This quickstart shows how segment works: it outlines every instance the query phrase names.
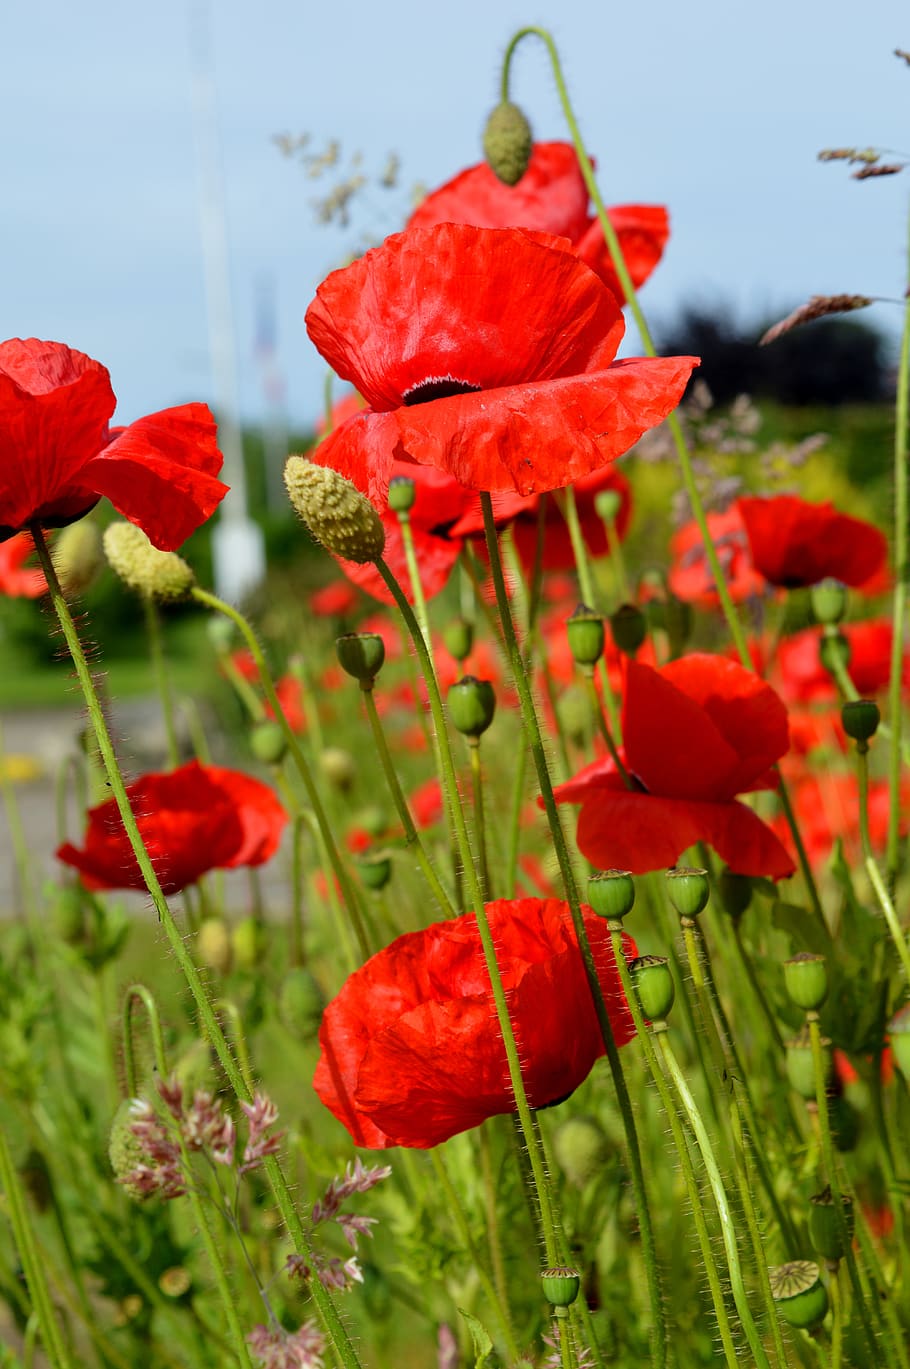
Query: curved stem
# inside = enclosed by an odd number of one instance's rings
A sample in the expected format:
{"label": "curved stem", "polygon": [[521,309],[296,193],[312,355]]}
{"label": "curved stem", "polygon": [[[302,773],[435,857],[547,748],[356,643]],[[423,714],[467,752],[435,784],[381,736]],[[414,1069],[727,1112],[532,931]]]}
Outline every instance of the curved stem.
{"label": "curved stem", "polygon": [[128,1098],[138,1097],[138,1089],[132,1028],[133,1005],[140,1003],[145,1009],[151,1031],[155,1063],[160,1077],[163,1081],[169,1074],[157,1005],[151,992],[142,984],[136,983],[127,988],[124,994],[122,1043],[123,1047],[123,1064]]}

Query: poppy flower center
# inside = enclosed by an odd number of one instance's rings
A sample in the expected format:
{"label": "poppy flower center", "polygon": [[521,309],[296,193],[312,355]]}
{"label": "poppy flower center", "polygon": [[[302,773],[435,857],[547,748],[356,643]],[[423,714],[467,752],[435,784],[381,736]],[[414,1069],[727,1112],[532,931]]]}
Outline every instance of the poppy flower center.
{"label": "poppy flower center", "polygon": [[409,407],[457,395],[481,391],[482,387],[447,376],[446,377],[428,378],[411,388],[403,397],[403,405]]}

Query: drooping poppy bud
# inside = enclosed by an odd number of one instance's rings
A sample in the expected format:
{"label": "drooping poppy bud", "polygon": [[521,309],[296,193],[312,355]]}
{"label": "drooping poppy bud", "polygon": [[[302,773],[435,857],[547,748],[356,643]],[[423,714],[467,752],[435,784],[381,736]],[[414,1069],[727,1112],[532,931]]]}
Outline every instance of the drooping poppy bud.
{"label": "drooping poppy bud", "polygon": [[195,575],[189,565],[176,553],[160,551],[152,545],[145,533],[134,524],[125,521],[112,523],[105,531],[103,539],[104,552],[111,567],[124,583],[135,592],[161,602],[175,602],[187,597],[195,584]]}
{"label": "drooping poppy bud", "polygon": [[488,164],[500,181],[509,186],[515,186],[526,172],[532,154],[533,140],[530,124],[521,109],[512,102],[502,101],[490,114],[483,135],[483,149]]}
{"label": "drooping poppy bud", "polygon": [[381,557],[385,544],[385,533],[380,517],[371,503],[351,482],[330,467],[319,466],[299,455],[291,455],[285,466],[285,482],[291,502],[314,536],[333,554],[360,564],[377,561]]}

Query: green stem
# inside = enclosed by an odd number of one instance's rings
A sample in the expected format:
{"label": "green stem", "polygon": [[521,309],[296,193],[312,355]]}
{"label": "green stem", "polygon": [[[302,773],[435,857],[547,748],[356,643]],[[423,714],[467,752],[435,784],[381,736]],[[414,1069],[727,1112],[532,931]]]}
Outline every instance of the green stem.
{"label": "green stem", "polygon": [[730,1102],[730,1118],[734,1144],[735,1170],[741,1203],[748,1229],[753,1256],[759,1276],[759,1281],[779,1365],[787,1369],[789,1362],[781,1331],[780,1321],[770,1287],[767,1260],[765,1256],[765,1245],[752,1195],[753,1187],[749,1170],[749,1158],[747,1144],[734,1086]]}
{"label": "green stem", "polygon": [[180,761],[179,748],[175,723],[173,698],[164,654],[160,616],[157,605],[149,594],[142,595],[146,626],[154,675],[161,702],[166,734],[168,763],[171,768],[176,768]]}
{"label": "green stem", "polygon": [[828,1286],[831,1305],[832,1319],[832,1325],[831,1334],[832,1338],[830,1364],[832,1369],[841,1369],[843,1332],[843,1299],[840,1284],[840,1261],[834,1263]]}
{"label": "green stem", "polygon": [[527,768],[527,750],[522,746],[516,756],[509,816],[509,831],[506,866],[505,887],[507,895],[511,898],[514,894],[517,876],[520,836],[521,811],[525,795],[525,784]]}
{"label": "green stem", "polygon": [[523,723],[534,760],[540,789],[593,1004],[607,1055],[623,1121],[637,1210],[653,1320],[651,1346],[652,1364],[664,1366],[667,1355],[667,1334],[654,1237],[640,1148],[630,1099],[581,910],[577,887],[567,845],[555,799],[538,719],[514,626],[502,568],[490,493],[482,492],[480,496],[484,519],[485,532],[499,615],[512,672],[519,695]]}
{"label": "green stem", "polygon": [[632,789],[632,782],[616,746],[611,729],[602,711],[600,697],[597,692],[592,669],[585,667],[583,673],[592,716],[615,766],[627,789]]}
{"label": "green stem", "polygon": [[883,914],[906,976],[910,984],[910,950],[891,896],[879,869],[871,844],[868,809],[868,764],[867,751],[857,746],[857,761],[859,788],[860,829],[865,869]]}
{"label": "green stem", "polygon": [[889,881],[893,887],[900,867],[901,768],[902,696],[908,582],[910,582],[910,561],[908,557],[908,520],[910,516],[910,493],[908,477],[908,422],[910,418],[910,294],[905,301],[902,337],[897,378],[894,453],[894,555],[895,583],[892,610],[893,632],[889,680],[889,720],[893,735],[889,767],[889,792],[890,800],[886,863]]}
{"label": "green stem", "polygon": [[[574,489],[569,485],[563,492],[564,498],[561,506],[567,523],[583,600],[592,610],[597,608],[595,587],[587,549],[581,529]],[[613,692],[605,659],[602,657],[599,663],[604,701],[609,719],[609,731],[621,736],[621,726],[619,708]]]}
{"label": "green stem", "polygon": [[[204,1034],[214,1048],[237,1097],[249,1101],[251,1096],[214,1012],[198,970],[172,914],[144,844],[132,809],[94,683],[66,599],[62,593],[41,527],[35,524],[32,529],[38,555],[48,583],[50,595],[81,687],[106,774],[124,828],[174,956],[190,990]],[[287,1228],[299,1252],[312,1260],[313,1253],[277,1157],[268,1156],[264,1167]],[[359,1369],[360,1362],[331,1296],[316,1279],[312,1281],[310,1289],[327,1332],[346,1369]],[[216,599],[209,607],[221,607]]]}
{"label": "green stem", "polygon": [[421,869],[445,917],[456,917],[456,910],[444,887],[431,859],[424,846],[401,787],[378,711],[372,687],[363,686],[362,692],[373,737],[383,771],[396,811],[404,829],[406,844],[413,849]]}
{"label": "green stem", "polygon": [[482,768],[481,769],[479,739],[469,739],[469,746],[474,814],[475,838],[479,856],[481,884],[485,901],[492,898],[492,893],[487,846],[485,822]]}

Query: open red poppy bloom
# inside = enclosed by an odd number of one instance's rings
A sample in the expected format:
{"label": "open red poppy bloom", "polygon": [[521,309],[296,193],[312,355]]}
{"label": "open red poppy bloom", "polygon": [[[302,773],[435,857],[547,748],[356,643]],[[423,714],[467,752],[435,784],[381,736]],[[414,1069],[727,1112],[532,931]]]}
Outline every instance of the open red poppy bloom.
{"label": "open red poppy bloom", "polygon": [[379,506],[385,502],[393,460],[408,460],[446,472],[470,489],[531,494],[563,486],[606,465],[670,412],[678,401],[697,359],[691,357],[613,361],[625,327],[613,293],[571,252],[568,240],[512,229],[494,230],[447,223],[394,235],[348,267],[330,274],[305,316],[310,337],[337,374],[355,385],[369,405],[320,444],[319,461],[340,471]]}
{"label": "open red poppy bloom", "polygon": [[0,544],[0,594],[12,597],[36,598],[48,591],[44,573],[38,568],[26,567],[25,562],[34,554],[34,542],[29,534],[23,533],[10,538]]}
{"label": "open red poppy bloom", "polygon": [[[516,1111],[475,915],[467,914],[397,938],[354,973],[325,1011],[319,1037],[322,1051],[313,1083],[321,1100],[346,1127],[357,1145],[376,1149],[394,1145],[429,1148],[496,1115]],[[604,1049],[567,904],[558,900],[529,898],[491,902],[487,907],[529,1101],[536,1108],[562,1100],[581,1084]],[[585,908],[584,918],[617,1045],[635,1035],[604,921]],[[627,939],[628,953],[635,955],[634,943]]]}
{"label": "open red poppy bloom", "polygon": [[[708,530],[715,548],[729,593],[736,604],[767,592],[767,581],[755,570],[743,521],[736,503],[726,510],[709,512],[707,516]],[[694,519],[681,526],[671,539],[672,566],[668,579],[670,589],[679,599],[712,607],[720,602],[699,524]]]}
{"label": "open red poppy bloom", "polygon": [[769,497],[742,497],[735,503],[747,533],[754,567],[771,584],[792,588],[811,586],[828,577],[833,577],[850,586],[859,587],[881,571],[887,557],[887,542],[882,532],[872,524],[837,512],[831,503],[810,503],[792,494]]}
{"label": "open red poppy bloom", "polygon": [[[233,770],[191,762],[169,773],[148,773],[128,786],[127,793],[153,866],[166,895],[178,892],[212,869],[261,865],[276,852],[288,816],[271,789],[253,777]],[[82,849],[67,842],[56,851],[58,858],[80,870],[87,888],[146,888],[113,798],[90,810]]]}
{"label": "open red poppy bloom", "polygon": [[[573,145],[563,142],[535,143],[526,173],[514,187],[502,183],[485,161],[466,170],[426,197],[410,218],[407,228],[427,228],[443,222],[464,223],[486,228],[516,227],[567,237],[576,253],[599,275],[621,301],[624,295],[611,261],[598,218],[589,212],[589,196]],[[636,288],[644,283],[660,259],[669,235],[669,219],[664,206],[626,205],[609,208],[608,215],[618,235],[626,265]]]}
{"label": "open red poppy bloom", "polygon": [[793,862],[777,837],[736,795],[777,785],[771,768],[789,748],[786,709],[772,688],[737,663],[708,654],[691,654],[657,670],[635,662],[628,663],[623,709],[624,764],[635,786],[628,790],[610,759],[596,761],[555,791],[558,802],[581,802],[577,839],[581,852],[599,868],[621,867],[637,874],[672,866],[686,849],[700,840],[709,843],[735,873],[783,878],[793,873]]}
{"label": "open red poppy bloom", "polygon": [[158,549],[173,551],[210,516],[228,489],[216,476],[222,465],[213,417],[205,404],[189,404],[151,414],[123,429],[111,430],[108,425],[116,404],[107,368],[85,355],[57,342],[13,339],[0,344],[0,451],[3,459],[0,480],[0,540],[33,523],[55,528],[77,520],[106,496],[123,516],[140,526]]}

